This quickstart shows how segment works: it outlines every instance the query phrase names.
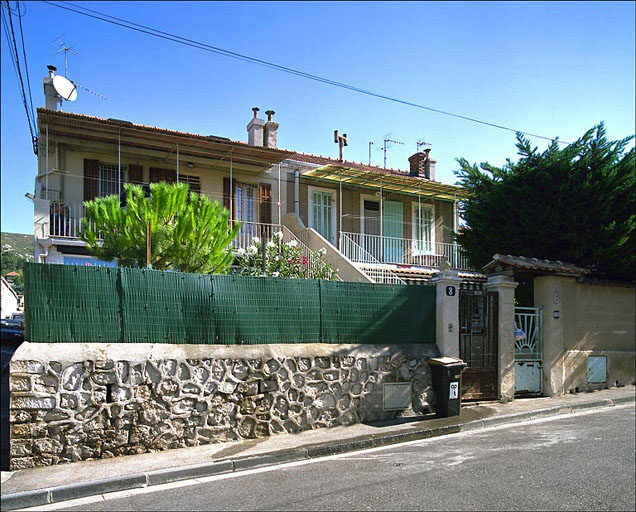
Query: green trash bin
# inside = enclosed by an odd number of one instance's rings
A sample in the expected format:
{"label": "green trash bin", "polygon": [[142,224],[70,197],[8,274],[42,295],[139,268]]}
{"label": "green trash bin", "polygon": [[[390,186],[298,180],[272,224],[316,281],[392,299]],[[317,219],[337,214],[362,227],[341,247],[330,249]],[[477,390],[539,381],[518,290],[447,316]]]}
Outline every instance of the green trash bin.
{"label": "green trash bin", "polygon": [[447,356],[438,358],[432,358],[428,360],[432,375],[432,384],[435,397],[435,404],[434,409],[437,417],[446,417],[459,415],[461,406],[461,383],[462,371],[468,365],[460,359]]}

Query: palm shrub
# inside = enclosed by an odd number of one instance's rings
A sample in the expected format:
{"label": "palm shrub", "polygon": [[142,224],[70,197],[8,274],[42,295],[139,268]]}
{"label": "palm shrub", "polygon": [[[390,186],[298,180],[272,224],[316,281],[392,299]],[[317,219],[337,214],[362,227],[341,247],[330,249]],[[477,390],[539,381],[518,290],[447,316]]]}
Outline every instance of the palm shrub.
{"label": "palm shrub", "polygon": [[112,195],[85,202],[86,216],[82,220],[81,239],[86,242],[88,250],[98,258],[109,261],[116,259],[119,265],[125,267],[145,267],[147,230],[150,223],[150,266],[158,270],[173,270],[196,273],[226,273],[233,262],[231,243],[238,231],[239,224],[231,226],[229,212],[218,202],[196,193],[190,193],[188,184],[168,184],[163,182],[150,184],[150,197],[146,197],[141,186],[125,184],[126,205],[122,207],[118,196]]}

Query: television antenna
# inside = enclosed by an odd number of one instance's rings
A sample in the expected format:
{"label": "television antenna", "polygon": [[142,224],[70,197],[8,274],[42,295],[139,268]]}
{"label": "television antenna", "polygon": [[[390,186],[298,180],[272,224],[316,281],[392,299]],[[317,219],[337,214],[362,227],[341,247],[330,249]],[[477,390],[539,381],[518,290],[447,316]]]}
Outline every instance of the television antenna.
{"label": "television antenna", "polygon": [[62,34],[53,40],[52,42],[58,41],[60,48],[56,53],[57,54],[64,52],[64,67],[65,75],[68,75],[68,53],[71,53],[73,55],[77,55],[77,52],[72,49],[73,48],[68,46],[62,41],[61,37],[65,34]]}
{"label": "television antenna", "polygon": [[384,167],[386,170],[387,154],[387,143],[392,143],[402,145],[404,145],[404,142],[393,140],[385,137],[384,142],[383,150],[384,152]]}
{"label": "television antenna", "polygon": [[420,151],[420,147],[425,146],[430,146],[431,144],[422,140],[416,142],[416,152],[419,153]]}
{"label": "television antenna", "polygon": [[[62,34],[55,39],[51,41],[53,42],[58,41],[60,48],[54,56],[63,52],[64,54],[64,77],[68,76],[68,54],[77,56],[78,54],[72,47],[68,46],[63,42],[62,37],[66,34]],[[86,91],[102,99],[107,100],[106,96],[91,90],[84,86],[80,84],[75,84],[74,82],[70,82],[76,87]],[[69,99],[66,101],[75,101],[77,93],[75,91],[75,96],[73,99]]]}

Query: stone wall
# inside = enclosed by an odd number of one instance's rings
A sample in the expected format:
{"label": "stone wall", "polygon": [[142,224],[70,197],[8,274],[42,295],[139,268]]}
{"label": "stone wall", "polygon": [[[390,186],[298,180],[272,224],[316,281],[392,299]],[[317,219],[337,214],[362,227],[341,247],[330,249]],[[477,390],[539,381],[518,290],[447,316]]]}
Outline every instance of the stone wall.
{"label": "stone wall", "polygon": [[[427,412],[431,410],[432,394],[428,358],[439,354],[435,344],[375,346],[310,344],[238,346],[125,344],[72,344],[24,343],[16,352],[10,364],[11,469],[17,469],[259,437]],[[383,383],[412,382],[412,406],[402,411],[383,411]]]}

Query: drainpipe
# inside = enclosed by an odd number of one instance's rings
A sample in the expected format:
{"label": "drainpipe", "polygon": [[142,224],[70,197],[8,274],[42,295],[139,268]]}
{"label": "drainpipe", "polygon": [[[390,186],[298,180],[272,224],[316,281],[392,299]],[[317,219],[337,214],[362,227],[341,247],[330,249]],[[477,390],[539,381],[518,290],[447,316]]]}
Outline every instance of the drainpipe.
{"label": "drainpipe", "polygon": [[299,217],[300,217],[299,206],[299,174],[300,176],[299,170],[295,170],[294,173],[294,208],[295,214]]}

